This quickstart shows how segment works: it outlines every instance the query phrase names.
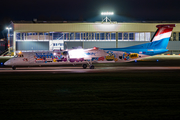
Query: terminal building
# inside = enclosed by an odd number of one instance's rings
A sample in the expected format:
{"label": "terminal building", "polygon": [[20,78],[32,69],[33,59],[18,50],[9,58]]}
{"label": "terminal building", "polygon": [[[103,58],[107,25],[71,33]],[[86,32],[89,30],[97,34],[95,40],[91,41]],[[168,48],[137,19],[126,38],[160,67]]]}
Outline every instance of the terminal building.
{"label": "terminal building", "polygon": [[59,22],[37,21],[20,21],[18,22],[12,22],[9,27],[13,27],[10,31],[10,50],[13,54],[17,51],[48,51],[64,49],[71,49],[74,47],[91,48],[95,47],[106,48],[120,48],[149,42],[152,37],[157,29],[155,25],[164,24],[177,24],[173,31],[171,38],[168,45],[169,52],[164,54],[180,54],[180,23],[173,23],[151,22],[138,22],[134,23],[134,22],[130,23],[122,22],[96,22],[92,23],[84,22],[71,22],[63,21]]}

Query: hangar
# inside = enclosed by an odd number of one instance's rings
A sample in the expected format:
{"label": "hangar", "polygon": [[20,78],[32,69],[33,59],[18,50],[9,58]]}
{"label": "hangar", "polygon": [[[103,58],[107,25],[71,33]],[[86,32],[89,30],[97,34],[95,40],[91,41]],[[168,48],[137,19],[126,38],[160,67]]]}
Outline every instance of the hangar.
{"label": "hangar", "polygon": [[63,49],[71,49],[74,47],[90,48],[94,47],[107,48],[114,48],[125,47],[149,42],[156,30],[156,25],[161,24],[177,24],[173,31],[171,38],[169,42],[168,47],[170,54],[179,54],[180,50],[180,23],[172,22],[174,23],[150,22],[133,22],[129,23],[123,22],[95,22],[91,23],[87,22],[78,22],[56,21],[53,22],[49,21],[13,21],[9,27],[12,27],[12,30],[10,30],[10,52],[14,53],[17,51],[49,51]]}

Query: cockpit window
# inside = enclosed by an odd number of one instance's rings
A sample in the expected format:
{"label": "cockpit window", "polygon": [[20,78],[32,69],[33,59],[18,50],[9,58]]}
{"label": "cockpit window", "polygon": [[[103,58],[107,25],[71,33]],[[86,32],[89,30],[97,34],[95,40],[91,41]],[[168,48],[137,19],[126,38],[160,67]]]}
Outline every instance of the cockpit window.
{"label": "cockpit window", "polygon": [[16,58],[19,57],[24,57],[23,53],[22,55],[17,55],[13,56]]}

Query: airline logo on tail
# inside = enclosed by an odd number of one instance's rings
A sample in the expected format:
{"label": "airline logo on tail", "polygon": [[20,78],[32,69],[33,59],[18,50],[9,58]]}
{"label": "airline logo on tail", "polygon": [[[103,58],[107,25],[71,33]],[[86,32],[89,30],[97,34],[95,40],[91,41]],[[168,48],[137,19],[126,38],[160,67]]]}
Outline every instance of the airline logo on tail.
{"label": "airline logo on tail", "polygon": [[156,27],[158,28],[152,40],[150,41],[152,42],[161,40],[166,39],[170,39],[173,28],[174,26],[175,28],[175,24],[169,24],[165,25],[157,25]]}

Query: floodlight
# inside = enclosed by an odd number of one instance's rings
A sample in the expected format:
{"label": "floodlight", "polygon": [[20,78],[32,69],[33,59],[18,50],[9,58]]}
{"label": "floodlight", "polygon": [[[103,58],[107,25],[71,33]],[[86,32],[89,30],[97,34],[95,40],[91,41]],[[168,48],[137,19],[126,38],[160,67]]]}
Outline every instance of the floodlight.
{"label": "floodlight", "polygon": [[112,15],[115,13],[113,12],[101,12],[101,15],[105,15],[106,16],[102,21],[102,22],[104,21],[108,22],[106,21],[109,21],[111,22],[111,18],[110,20],[107,16]]}
{"label": "floodlight", "polygon": [[101,12],[101,15],[113,15],[115,13],[113,12]]}
{"label": "floodlight", "polygon": [[7,30],[12,29],[11,27],[6,27]]}

